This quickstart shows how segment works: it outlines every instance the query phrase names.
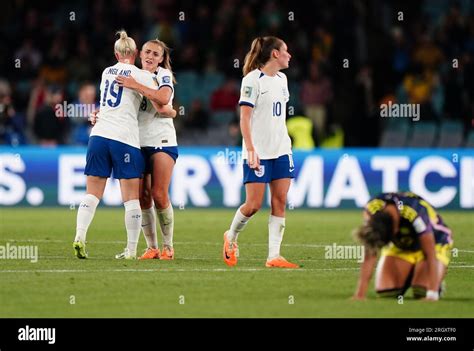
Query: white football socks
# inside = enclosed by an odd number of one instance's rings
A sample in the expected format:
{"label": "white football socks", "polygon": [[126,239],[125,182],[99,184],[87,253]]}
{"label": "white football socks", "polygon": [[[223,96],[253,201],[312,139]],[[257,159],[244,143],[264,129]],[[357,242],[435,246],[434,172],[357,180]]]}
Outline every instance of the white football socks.
{"label": "white football socks", "polygon": [[244,229],[251,217],[247,217],[243,215],[239,208],[236,212],[227,235],[228,240],[232,242],[238,241],[237,240],[239,235],[241,231],[245,230]]}
{"label": "white football socks", "polygon": [[156,223],[156,215],[154,205],[148,209],[142,210],[142,224],[141,224],[144,235],[148,248],[154,248],[154,249],[158,248],[157,238]]}
{"label": "white football socks", "polygon": [[136,256],[138,240],[141,228],[142,218],[140,205],[139,200],[135,199],[136,200],[131,200],[124,203],[125,211],[125,223],[127,234],[127,247],[131,256]]}
{"label": "white football socks", "polygon": [[94,216],[97,207],[100,201],[97,197],[91,194],[86,194],[86,195],[80,204],[78,209],[77,216],[76,235],[74,241],[79,241],[84,243],[86,241],[86,237],[87,231]]}
{"label": "white football socks", "polygon": [[280,256],[280,248],[284,233],[285,227],[285,217],[277,217],[270,214],[268,227],[269,229],[269,251],[268,260],[270,260]]}
{"label": "white football socks", "polygon": [[170,202],[169,205],[166,209],[157,209],[157,214],[161,230],[163,242],[163,246],[173,247],[173,239],[174,219],[174,215],[173,208]]}

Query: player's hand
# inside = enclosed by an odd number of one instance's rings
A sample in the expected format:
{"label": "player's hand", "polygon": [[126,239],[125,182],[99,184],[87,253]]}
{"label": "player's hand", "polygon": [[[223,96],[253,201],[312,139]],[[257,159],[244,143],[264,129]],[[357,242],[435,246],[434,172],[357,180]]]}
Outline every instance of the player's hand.
{"label": "player's hand", "polygon": [[132,76],[128,76],[118,75],[115,79],[117,82],[119,86],[128,88],[132,89],[136,87],[136,81]]}
{"label": "player's hand", "polygon": [[88,119],[92,126],[94,126],[96,123],[98,119],[99,115],[99,109],[97,109],[90,113],[89,118],[90,119]]}
{"label": "player's hand", "polygon": [[254,170],[260,170],[260,160],[255,150],[249,149],[248,152],[248,163],[250,168]]}

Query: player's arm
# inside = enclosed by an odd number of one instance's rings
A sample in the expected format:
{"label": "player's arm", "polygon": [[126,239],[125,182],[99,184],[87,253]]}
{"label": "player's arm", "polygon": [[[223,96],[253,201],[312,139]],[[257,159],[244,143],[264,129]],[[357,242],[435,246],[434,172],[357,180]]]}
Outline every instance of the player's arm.
{"label": "player's arm", "polygon": [[433,232],[429,232],[424,234],[419,237],[421,248],[424,254],[426,260],[427,268],[428,281],[427,288],[428,292],[427,295],[426,300],[431,300],[435,301],[438,300],[438,276],[436,255],[435,246],[435,240]]}
{"label": "player's arm", "polygon": [[377,259],[377,254],[365,252],[364,260],[361,264],[359,278],[356,290],[352,298],[355,300],[361,300],[365,299],[369,284],[374,270],[376,265]]}
{"label": "player's arm", "polygon": [[251,135],[251,118],[253,110],[253,107],[246,105],[240,105],[240,123],[241,131],[248,153],[248,161],[250,169],[259,169],[260,165],[259,158],[255,151]]}
{"label": "player's arm", "polygon": [[176,110],[171,106],[167,104],[168,105],[160,105],[153,101],[151,101],[152,104],[155,109],[159,114],[159,117],[163,118],[175,118],[177,114]]}
{"label": "player's arm", "polygon": [[151,101],[161,105],[167,105],[172,95],[172,90],[170,86],[164,86],[157,90],[148,87],[135,80],[132,76],[124,76],[120,75],[115,78],[119,85],[136,91],[147,98]]}

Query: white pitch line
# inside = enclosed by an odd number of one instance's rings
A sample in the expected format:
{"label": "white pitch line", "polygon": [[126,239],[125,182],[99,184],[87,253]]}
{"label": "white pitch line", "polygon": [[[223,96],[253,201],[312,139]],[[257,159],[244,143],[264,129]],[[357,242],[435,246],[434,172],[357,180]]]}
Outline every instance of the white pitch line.
{"label": "white pitch line", "polygon": [[[31,239],[26,239],[22,240],[16,239],[4,239],[5,241],[10,242],[29,242],[36,243],[34,242],[43,243],[72,243],[72,241],[62,240]],[[322,248],[332,247],[334,243],[326,244],[302,244],[298,243],[292,244],[285,244],[283,242],[281,246],[288,247]],[[213,242],[203,242],[199,241],[189,242],[182,242],[178,241],[173,243],[176,245],[209,245],[220,246],[223,244],[219,241]],[[94,245],[97,244],[121,244],[125,245],[127,243],[124,241],[91,241],[87,243]],[[245,247],[246,245],[259,246],[269,246],[265,243],[243,243],[242,246]],[[458,252],[470,253],[474,253],[474,250],[469,250],[457,249]],[[350,245],[355,245],[355,243],[349,243],[338,243],[337,245],[341,246]]]}
{"label": "white pitch line", "polygon": [[[29,242],[36,243],[34,242],[41,243],[72,243],[72,241],[62,240],[57,240],[35,239],[7,239],[4,241],[11,242]],[[216,242],[204,242],[200,241],[188,242],[183,242],[175,241],[174,244],[177,245],[210,245],[221,246],[222,244],[220,241],[216,240]],[[332,246],[333,244],[328,245],[316,244],[282,244],[282,246],[286,246],[291,247],[291,246],[300,247],[321,247]],[[87,243],[92,245],[97,244],[126,244],[125,240],[121,241],[90,241]],[[260,243],[249,243],[250,245],[255,246],[268,246],[268,244]]]}
{"label": "white pitch line", "polygon": [[[232,269],[228,268],[198,269],[183,269],[179,268],[175,269],[167,269],[169,268],[161,269],[108,269],[95,270],[73,269],[64,269],[56,270],[52,269],[46,270],[0,270],[0,273],[91,273],[104,272],[108,273],[123,272],[258,272],[262,271],[269,272],[305,272],[328,271],[355,271],[360,269],[358,268],[320,268],[308,269],[304,268],[294,269],[277,269],[279,270],[264,268],[240,268]],[[458,266],[454,265],[449,268],[474,268],[474,265],[468,265]]]}
{"label": "white pitch line", "polygon": [[[216,260],[216,257],[181,257],[177,260],[188,260],[209,261]],[[298,261],[303,262],[320,262],[325,261],[323,262],[330,261],[343,261],[346,259],[338,259],[330,260],[322,258],[320,259],[298,259]],[[65,259],[76,258],[72,256],[47,256],[39,255],[39,259]],[[254,261],[265,262],[265,257],[260,258],[252,257],[246,257],[244,261]],[[103,260],[111,260],[112,256],[108,257],[90,257],[88,258]],[[348,259],[345,261],[356,261],[356,259],[352,260]]]}
{"label": "white pitch line", "polygon": [[266,268],[239,268],[233,269],[229,268],[189,269],[170,269],[166,268],[162,269],[159,268],[155,269],[110,269],[94,270],[72,269],[66,269],[56,270],[52,269],[46,270],[0,270],[0,273],[91,273],[104,272],[108,273],[117,272],[257,272],[261,271],[270,272],[297,272],[320,271],[348,271],[357,270],[360,268],[331,268],[309,269],[302,268],[296,269],[278,269],[278,270]]}

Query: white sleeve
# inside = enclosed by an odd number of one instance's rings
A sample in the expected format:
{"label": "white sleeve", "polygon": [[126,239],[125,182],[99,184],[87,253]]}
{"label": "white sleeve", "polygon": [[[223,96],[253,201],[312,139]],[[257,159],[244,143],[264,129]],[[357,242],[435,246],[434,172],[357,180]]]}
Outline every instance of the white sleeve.
{"label": "white sleeve", "polygon": [[240,106],[244,105],[254,107],[259,93],[258,81],[256,80],[255,75],[248,74],[242,79],[241,92],[239,103]]}
{"label": "white sleeve", "polygon": [[172,91],[174,90],[173,79],[172,73],[167,69],[163,69],[162,67],[160,74],[158,78],[159,89],[166,86],[170,87]]}

